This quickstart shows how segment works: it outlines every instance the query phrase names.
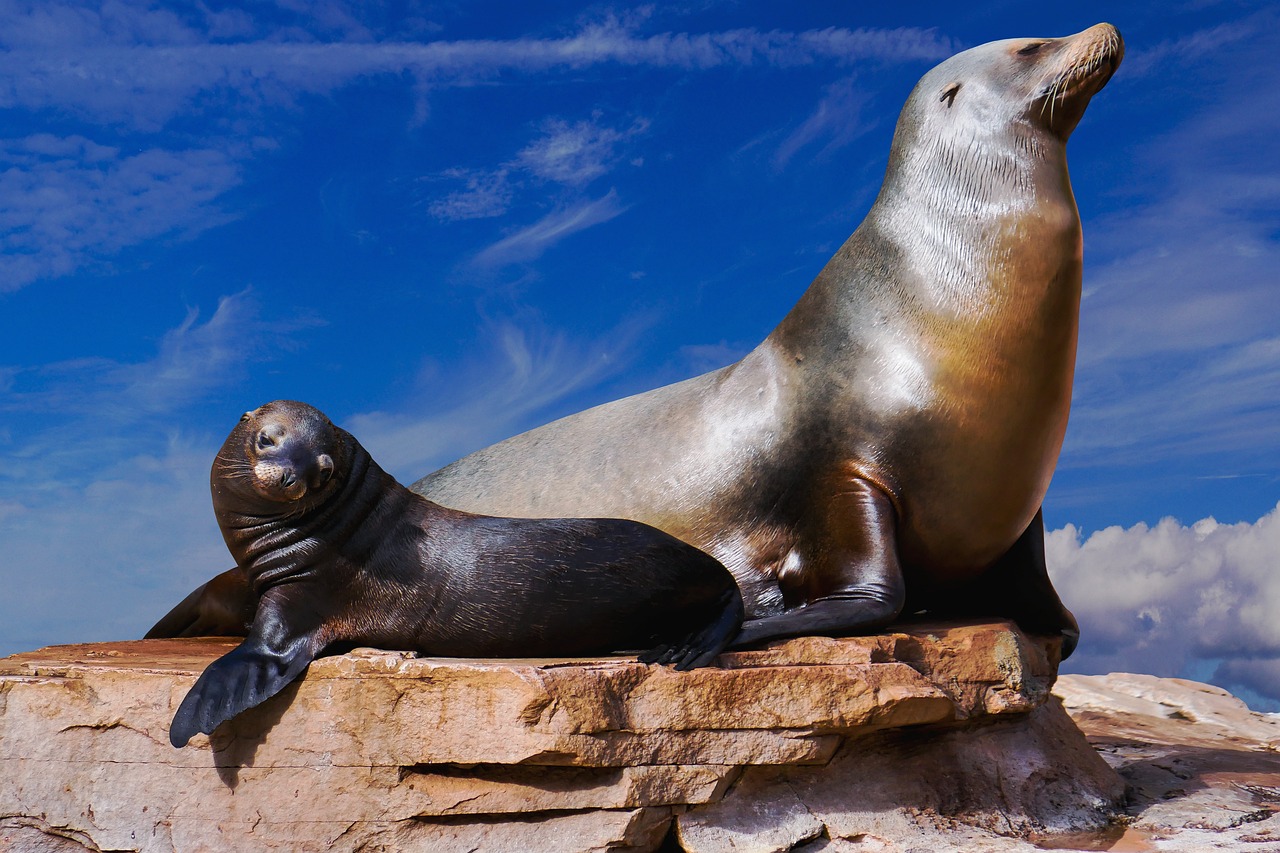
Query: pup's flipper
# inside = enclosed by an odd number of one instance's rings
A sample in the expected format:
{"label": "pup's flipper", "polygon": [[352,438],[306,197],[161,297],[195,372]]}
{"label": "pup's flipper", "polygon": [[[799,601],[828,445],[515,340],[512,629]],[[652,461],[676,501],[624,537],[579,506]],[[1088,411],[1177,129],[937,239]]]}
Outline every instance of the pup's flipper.
{"label": "pup's flipper", "polygon": [[[262,597],[251,632],[243,643],[208,666],[179,706],[170,728],[170,741],[176,747],[183,747],[197,731],[209,734],[221,723],[275,695],[305,670],[321,649],[318,626],[324,621],[315,612],[300,614],[288,605],[287,594],[276,588]],[[305,615],[305,624],[299,624],[299,615]]]}
{"label": "pup's flipper", "polygon": [[724,593],[720,601],[720,611],[712,621],[682,639],[662,645],[639,655],[638,659],[645,663],[672,664],[677,671],[684,671],[709,665],[739,633],[744,616],[744,610],[741,595],[736,587]]}

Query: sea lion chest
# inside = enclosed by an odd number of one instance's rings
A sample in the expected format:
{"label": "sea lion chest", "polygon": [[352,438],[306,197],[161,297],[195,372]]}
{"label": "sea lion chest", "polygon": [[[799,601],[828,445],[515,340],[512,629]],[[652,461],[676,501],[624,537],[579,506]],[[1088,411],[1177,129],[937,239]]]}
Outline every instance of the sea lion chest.
{"label": "sea lion chest", "polygon": [[921,218],[918,207],[885,205],[853,235],[771,339],[774,346],[794,360],[804,399],[821,402],[798,417],[810,435],[807,444],[826,448],[820,470],[808,472],[818,503],[858,478],[889,492],[898,515],[898,548],[905,568],[953,581],[981,571],[1009,547],[1026,528],[1042,502],[1065,434],[1077,339],[1081,260],[1079,220],[1067,187],[1065,195],[1027,194],[980,211]]}
{"label": "sea lion chest", "polygon": [[[881,334],[897,343],[886,347],[896,355],[880,373],[885,386],[865,399],[881,429],[881,444],[875,460],[884,482],[894,489],[900,514],[899,545],[904,565],[950,577],[979,571],[1005,551],[1029,524],[1043,501],[1064,437],[1069,410],[1077,340],[1081,269],[1080,232],[1073,204],[1042,202],[1011,211],[982,228],[966,224],[972,244],[953,243],[908,267],[916,274],[909,293],[898,293],[898,312]],[[887,392],[906,387],[911,394]]]}

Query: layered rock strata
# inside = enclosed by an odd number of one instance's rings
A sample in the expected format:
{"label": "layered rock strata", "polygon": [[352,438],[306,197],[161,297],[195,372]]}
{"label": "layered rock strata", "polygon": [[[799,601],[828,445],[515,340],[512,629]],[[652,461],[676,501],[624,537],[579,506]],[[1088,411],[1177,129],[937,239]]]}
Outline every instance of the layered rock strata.
{"label": "layered rock strata", "polygon": [[0,850],[326,850],[782,850],[876,843],[953,825],[957,832],[1001,835],[1086,828],[1105,822],[1123,787],[1049,695],[1056,668],[1056,645],[997,624],[920,625],[872,638],[798,638],[763,650],[724,654],[716,666],[683,674],[620,657],[565,660],[472,660],[424,658],[367,649],[319,660],[287,691],[178,751],[167,743],[168,721],[200,670],[235,644],[228,640],[163,640],[53,647],[0,660]]}

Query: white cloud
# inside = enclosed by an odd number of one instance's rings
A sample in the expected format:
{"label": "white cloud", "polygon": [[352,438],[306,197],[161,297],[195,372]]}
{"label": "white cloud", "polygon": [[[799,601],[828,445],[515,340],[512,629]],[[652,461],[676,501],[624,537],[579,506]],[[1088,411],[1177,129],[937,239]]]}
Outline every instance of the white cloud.
{"label": "white cloud", "polygon": [[[573,341],[536,323],[498,322],[489,328],[490,349],[479,359],[449,368],[450,381],[443,383],[434,374],[413,397],[426,403],[412,404],[397,411],[376,411],[350,417],[345,424],[386,470],[398,472],[407,483],[464,454],[537,425],[536,419],[578,394],[584,393],[626,368],[634,348],[649,321],[637,317],[591,341]],[[438,404],[441,399],[457,401],[446,408]]]}
{"label": "white cloud", "polygon": [[[126,0],[105,4],[0,0],[0,108],[77,117],[110,126],[123,142],[117,148],[81,137],[32,136],[4,142],[9,167],[0,173],[0,292],[102,265],[125,249],[160,236],[196,234],[229,218],[216,201],[244,179],[241,166],[261,133],[263,107],[298,104],[301,95],[330,93],[356,81],[378,76],[402,78],[416,100],[411,122],[426,121],[426,94],[443,87],[504,80],[504,76],[555,74],[611,64],[699,70],[724,65],[788,65],[933,58],[949,53],[950,43],[930,31],[825,29],[797,33],[743,29],[717,33],[638,33],[645,16],[587,24],[561,37],[412,41],[433,28],[428,22],[407,20],[406,28],[382,39],[360,19],[379,15],[342,2],[304,3],[286,0],[257,16],[244,10],[168,9]],[[500,169],[459,173],[466,186],[429,204],[430,215],[445,221],[492,217],[507,212],[512,200],[511,169],[579,189],[607,172],[618,159],[617,146],[646,127],[642,119],[627,127],[604,127],[594,120],[575,124],[550,119],[541,136]],[[207,113],[217,114],[224,138],[175,144],[165,136],[174,120]],[[533,258],[547,234],[535,230],[497,248]],[[563,198],[564,214],[603,215],[607,204],[570,206]]]}
{"label": "white cloud", "polygon": [[[1280,303],[1275,294],[1280,245],[1275,229],[1275,211],[1280,208],[1280,184],[1269,152],[1280,137],[1280,113],[1270,107],[1280,86],[1280,67],[1272,60],[1280,44],[1280,30],[1272,13],[1199,33],[1151,50],[1150,67],[1122,68],[1116,83],[1132,72],[1159,70],[1138,81],[1152,100],[1187,97],[1185,79],[1197,79],[1198,101],[1177,125],[1127,151],[1117,144],[1116,156],[1133,164],[1113,193],[1124,196],[1113,213],[1085,219],[1086,292],[1082,305],[1080,354],[1071,424],[1063,454],[1063,466],[1135,464],[1176,457],[1185,466],[1190,454],[1241,453],[1253,459],[1256,448],[1280,446],[1280,338]],[[1229,37],[1233,46],[1229,64],[1208,48]]]}
{"label": "white cloud", "polygon": [[291,347],[298,333],[319,323],[314,318],[263,319],[251,294],[245,292],[221,299],[214,314],[202,323],[198,311],[190,310],[181,325],[163,334],[153,359],[131,363],[93,357],[37,366],[7,366],[8,388],[0,403],[0,412],[10,424],[22,424],[13,437],[0,446],[0,500],[7,489],[19,503],[27,487],[78,488],[111,469],[102,460],[127,459],[152,452],[143,448],[164,443],[184,410],[242,378],[250,363],[271,359],[279,350]]}
{"label": "white cloud", "polygon": [[[507,213],[518,193],[523,193],[531,184],[539,186],[543,197],[542,181],[556,182],[571,190],[579,189],[609,172],[622,156],[615,151],[619,144],[647,130],[648,120],[636,119],[626,128],[616,128],[600,123],[600,114],[594,114],[589,121],[567,122],[559,118],[547,118],[541,123],[540,134],[510,160],[493,169],[452,168],[435,177],[423,179],[428,183],[435,183],[442,179],[464,181],[464,188],[435,199],[428,206],[429,214],[444,222],[495,217]],[[564,202],[564,207],[580,207],[582,203]]]}
{"label": "white cloud", "polygon": [[[202,323],[198,309],[189,309],[182,323],[161,336],[156,356],[144,362],[131,363],[100,359],[82,359],[33,367],[9,366],[9,392],[0,407],[0,412],[35,412],[109,419],[112,423],[135,422],[163,412],[175,411],[219,387],[235,381],[249,362],[270,357],[272,350],[290,347],[292,334],[320,323],[317,319],[301,317],[285,320],[264,320],[250,291],[222,298],[212,316]],[[28,385],[39,390],[24,391]]]}
{"label": "white cloud", "polygon": [[863,121],[862,112],[869,99],[857,86],[855,78],[849,77],[828,86],[815,109],[805,121],[785,138],[773,156],[774,169],[783,170],[799,151],[817,142],[825,140],[825,144],[813,157],[820,158],[844,146],[874,127],[874,122]]}
{"label": "white cloud", "polygon": [[1182,64],[1207,57],[1219,58],[1224,50],[1253,36],[1256,30],[1256,22],[1246,21],[1234,21],[1151,45],[1128,49],[1125,61],[1125,74],[1142,75],[1158,72],[1162,64]]}
{"label": "white cloud", "polygon": [[[3,397],[4,422],[19,424],[15,434],[0,441],[0,542],[4,543],[0,588],[22,593],[0,596],[0,655],[45,644],[138,637],[189,590],[231,564],[209,506],[208,475],[213,455],[234,421],[207,431],[177,428],[196,399],[234,381],[240,370],[273,356],[269,347],[287,346],[307,322],[263,319],[248,293],[225,298],[214,315],[202,323],[194,313],[165,335],[152,358],[130,365],[99,359],[34,368],[0,369],[0,376],[12,373],[14,394]],[[407,407],[346,417],[330,412],[363,442],[380,464],[408,481],[461,454],[530,427],[626,368],[647,321],[634,319],[589,341],[574,341],[533,321],[495,323],[489,330],[490,352],[425,380]],[[23,392],[34,370],[47,393]]]}
{"label": "white cloud", "polygon": [[597,116],[591,121],[581,121],[570,124],[560,119],[547,119],[542,126],[543,135],[519,152],[515,161],[538,177],[572,186],[584,185],[609,171],[617,157],[615,150],[618,144],[633,136],[644,132],[648,127],[648,120],[638,119],[625,130],[599,125]]}
{"label": "white cloud", "polygon": [[[134,441],[126,456],[113,446],[110,456],[83,459],[88,482],[82,485],[44,483],[37,489],[23,486],[14,511],[0,514],[0,541],[4,541],[4,559],[0,561],[0,634],[0,655],[47,644],[137,638],[188,591],[231,564],[209,505],[208,480],[210,464],[221,437],[147,431],[146,442]],[[105,458],[112,460],[106,470],[95,471],[93,465]],[[6,468],[15,460],[4,454]]]}
{"label": "white cloud", "polygon": [[169,150],[153,148],[129,155],[81,136],[58,137],[42,133],[21,139],[0,140],[0,226],[0,292],[15,290],[36,280],[68,275],[83,266],[151,238],[174,234],[189,236],[228,220],[230,215],[216,207],[216,199],[241,181],[241,169],[225,151],[209,149]]}
{"label": "white cloud", "polygon": [[510,205],[514,192],[507,167],[491,171],[454,168],[443,172],[441,178],[461,180],[466,184],[464,189],[455,191],[432,201],[428,206],[428,213],[444,222],[497,217],[505,213]]}
{"label": "white cloud", "polygon": [[152,358],[130,364],[101,358],[0,370],[8,379],[0,413],[11,431],[0,436],[0,542],[4,542],[0,587],[12,593],[0,596],[0,649],[14,651],[39,644],[136,637],[195,585],[231,565],[209,507],[208,476],[213,455],[234,421],[211,431],[183,429],[192,406],[241,377],[250,365],[270,359],[315,320],[263,318],[249,293],[225,297],[206,321],[192,310],[180,325],[164,333]]}
{"label": "white cloud", "polygon": [[625,211],[625,206],[621,205],[613,189],[602,198],[579,203],[547,215],[537,222],[513,233],[482,250],[474,259],[475,266],[492,267],[533,260],[540,256],[549,248],[572,234],[611,220]]}
{"label": "white cloud", "polygon": [[1257,676],[1280,665],[1280,527],[1280,505],[1255,523],[1219,524],[1210,517],[1187,527],[1168,517],[1152,528],[1142,523],[1128,529],[1109,527],[1082,541],[1078,530],[1072,526],[1047,533],[1046,552],[1053,583],[1081,623],[1081,645],[1066,667],[1077,672],[1139,671],[1165,676],[1186,676],[1230,658],[1215,677],[1225,686],[1242,685],[1280,701],[1280,679],[1268,682]]}
{"label": "white cloud", "polygon": [[64,3],[43,4],[37,9],[8,3],[0,11],[0,107],[65,108],[102,119],[155,129],[182,112],[200,108],[199,93],[222,92],[235,97],[213,101],[221,108],[252,109],[264,103],[289,103],[299,94],[328,92],[361,76],[407,73],[435,84],[462,84],[494,79],[505,72],[546,73],[614,63],[698,70],[727,65],[797,66],[822,61],[844,64],[865,60],[938,59],[952,51],[950,42],[932,31],[909,28],[882,30],[830,28],[796,33],[742,29],[716,33],[665,33],[643,36],[615,21],[592,24],[561,38],[519,38],[507,40],[370,41],[335,18],[329,29],[345,32],[352,40],[321,42],[297,27],[263,33],[256,39],[228,43],[211,41],[215,26],[244,30],[244,21],[187,21],[172,13],[119,2],[100,9]]}

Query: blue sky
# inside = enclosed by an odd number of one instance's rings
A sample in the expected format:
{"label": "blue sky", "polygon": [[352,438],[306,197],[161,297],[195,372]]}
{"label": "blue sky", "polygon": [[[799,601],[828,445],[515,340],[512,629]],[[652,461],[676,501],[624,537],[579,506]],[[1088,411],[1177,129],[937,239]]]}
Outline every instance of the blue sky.
{"label": "blue sky", "polygon": [[604,4],[257,2],[236,4],[0,2],[0,655],[57,642],[136,637],[187,590],[229,563],[210,510],[206,479],[213,454],[242,411],[277,397],[307,400],[353,431],[387,468],[407,483],[466,452],[566,413],[730,363],[770,331],[864,214],[878,189],[897,112],[916,78],[951,53],[994,38],[1067,35],[1108,19],[1126,36],[1127,59],[1078,127],[1067,151],[1085,230],[1085,296],[1072,426],[1046,506],[1053,575],[1085,627],[1075,670],[1128,669],[1212,679],[1263,705],[1280,702],[1280,319],[1280,13],[1268,2],[902,4],[863,10],[849,3]]}

